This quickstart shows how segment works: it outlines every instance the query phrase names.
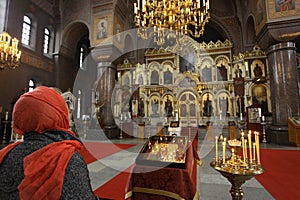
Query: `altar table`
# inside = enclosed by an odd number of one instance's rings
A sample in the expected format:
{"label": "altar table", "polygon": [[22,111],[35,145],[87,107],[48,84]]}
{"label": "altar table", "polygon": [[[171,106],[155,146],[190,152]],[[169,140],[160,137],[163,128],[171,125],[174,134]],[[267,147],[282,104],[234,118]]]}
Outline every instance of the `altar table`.
{"label": "altar table", "polygon": [[176,199],[181,200],[198,200],[199,196],[196,185],[197,173],[197,164],[201,165],[201,161],[198,155],[197,150],[197,145],[193,141],[194,145],[190,145],[186,153],[186,159],[185,163],[184,168],[178,168],[149,166],[136,164],[133,168],[129,181],[127,185],[125,195],[126,193],[125,199],[138,200],[172,200]]}

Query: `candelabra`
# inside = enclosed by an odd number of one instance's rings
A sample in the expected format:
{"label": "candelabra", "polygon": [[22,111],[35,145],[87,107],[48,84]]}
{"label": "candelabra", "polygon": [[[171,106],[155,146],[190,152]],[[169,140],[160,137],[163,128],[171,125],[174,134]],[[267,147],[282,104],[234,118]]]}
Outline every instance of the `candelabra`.
{"label": "candelabra", "polygon": [[21,53],[20,49],[19,51],[18,49],[18,45],[19,41],[15,38],[11,38],[11,36],[6,32],[2,32],[4,33],[0,34],[0,70],[2,70],[6,67],[7,68],[14,69],[18,67],[20,63]]}
{"label": "candelabra", "polygon": [[125,116],[122,112],[120,115],[120,128],[119,139],[123,139],[123,124],[126,119],[125,120]]}
{"label": "candelabra", "polygon": [[240,113],[240,118],[238,122],[240,131],[244,130],[246,122],[244,118],[243,117],[242,113]]}
{"label": "candelabra", "polygon": [[[232,140],[228,140],[229,149],[231,153],[231,156],[226,156],[226,144],[227,146],[226,137],[222,142],[222,156],[218,157],[218,137],[216,137],[216,156],[214,160],[210,164],[213,168],[222,174],[232,185],[230,192],[233,200],[238,200],[242,199],[244,195],[243,191],[241,187],[245,182],[255,176],[264,172],[264,170],[261,165],[260,159],[259,132],[254,132],[254,140],[252,143],[252,135],[250,130],[248,136],[248,142],[244,136],[244,132],[241,132],[241,141],[236,139]],[[242,146],[242,156],[240,156],[239,151]],[[247,145],[249,148],[249,156],[247,150]]]}
{"label": "candelabra", "polygon": [[267,122],[266,124],[265,118],[266,117],[262,116],[261,124],[263,128],[263,140],[262,141],[263,143],[267,143],[266,134],[266,128]]}
{"label": "candelabra", "polygon": [[[175,39],[184,35],[190,34],[194,37],[200,37],[204,32],[204,25],[208,22],[210,17],[209,12],[209,0],[184,0],[186,1],[178,0],[137,0],[134,4],[135,24],[138,28],[138,35],[143,39],[148,39],[152,33],[154,37],[154,42],[162,46],[165,42],[165,36],[169,39]],[[151,31],[147,28],[154,28]]]}

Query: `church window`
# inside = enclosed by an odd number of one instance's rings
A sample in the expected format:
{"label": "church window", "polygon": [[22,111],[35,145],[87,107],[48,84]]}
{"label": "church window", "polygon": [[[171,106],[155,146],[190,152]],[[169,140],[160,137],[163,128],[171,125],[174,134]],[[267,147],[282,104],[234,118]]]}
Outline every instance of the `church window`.
{"label": "church window", "polygon": [[81,40],[80,40],[77,46],[76,58],[78,65],[78,67],[82,70],[87,70],[87,61],[84,60],[86,60],[89,53],[89,46],[90,48],[89,40],[88,40],[84,38]]}
{"label": "church window", "polygon": [[44,31],[44,41],[43,50],[44,54],[49,54],[50,37],[50,30],[47,28],[45,28]]}
{"label": "church window", "polygon": [[80,69],[85,70],[85,68],[83,64],[84,58],[84,51],[83,47],[80,47],[79,60],[79,65]]}
{"label": "church window", "polygon": [[33,90],[34,90],[35,86],[35,83],[33,79],[30,79],[29,82],[28,86],[28,90],[29,92]]}
{"label": "church window", "polygon": [[25,15],[23,21],[22,39],[22,43],[26,45],[30,45],[31,31],[32,26],[32,22],[30,18],[29,17]]}

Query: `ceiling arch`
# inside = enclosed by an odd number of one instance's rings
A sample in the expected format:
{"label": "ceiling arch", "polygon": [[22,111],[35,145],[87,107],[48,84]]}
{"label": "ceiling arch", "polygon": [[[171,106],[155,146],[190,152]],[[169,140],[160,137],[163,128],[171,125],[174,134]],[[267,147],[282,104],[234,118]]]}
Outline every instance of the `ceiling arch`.
{"label": "ceiling arch", "polygon": [[249,16],[248,20],[247,18],[245,33],[245,46],[246,50],[251,50],[254,45],[255,41],[256,34],[255,31],[255,25],[254,20],[252,16]]}
{"label": "ceiling arch", "polygon": [[89,30],[86,24],[85,24],[81,22],[76,22],[69,25],[69,26],[65,28],[62,34],[62,44],[61,48],[65,50],[67,50],[67,52],[63,52],[71,56],[73,56],[76,50],[77,43],[83,38],[88,38],[89,36]]}

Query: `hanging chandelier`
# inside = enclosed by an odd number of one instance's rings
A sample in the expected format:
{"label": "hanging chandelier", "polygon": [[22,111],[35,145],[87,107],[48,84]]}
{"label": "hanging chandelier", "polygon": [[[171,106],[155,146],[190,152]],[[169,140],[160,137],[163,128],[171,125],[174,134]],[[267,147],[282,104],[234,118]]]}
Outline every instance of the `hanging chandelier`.
{"label": "hanging chandelier", "polygon": [[134,4],[135,24],[138,29],[138,34],[141,38],[146,40],[151,37],[153,37],[155,43],[159,45],[163,45],[165,43],[165,39],[178,39],[185,35],[190,35],[198,39],[204,32],[204,28],[205,24],[209,21],[210,16],[209,11],[209,0],[138,0]]}
{"label": "hanging chandelier", "polygon": [[19,43],[18,39],[14,38],[10,38],[12,37],[6,32],[2,32],[4,33],[0,34],[0,70],[2,70],[5,68],[15,69],[15,68],[19,67],[20,64],[21,52],[18,48],[18,43]]}

